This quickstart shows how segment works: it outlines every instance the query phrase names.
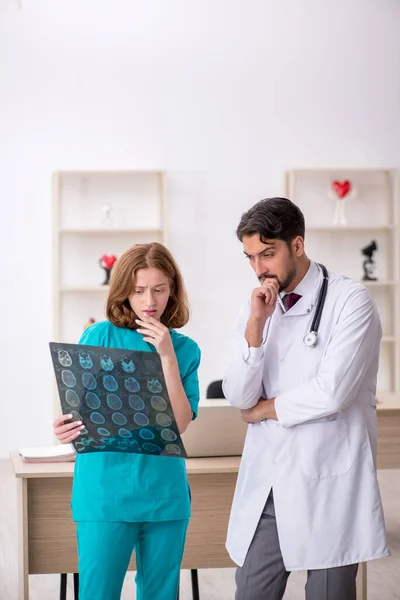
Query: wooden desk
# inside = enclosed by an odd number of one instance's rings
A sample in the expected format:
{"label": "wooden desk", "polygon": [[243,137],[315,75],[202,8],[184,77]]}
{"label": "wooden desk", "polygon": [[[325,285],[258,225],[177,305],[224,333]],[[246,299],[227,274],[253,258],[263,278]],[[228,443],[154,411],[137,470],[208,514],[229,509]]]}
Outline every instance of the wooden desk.
{"label": "wooden desk", "polygon": [[[11,459],[18,482],[19,494],[19,515],[20,587],[19,600],[29,600],[29,574],[68,573],[77,572],[75,526],[71,519],[70,500],[74,463],[38,464],[25,464],[17,453],[12,453]],[[225,540],[230,509],[240,461],[240,457],[187,459],[188,476],[192,492],[192,518],[190,522],[182,565],[182,569],[235,567],[225,551]],[[400,468],[400,397],[392,394],[379,394],[378,415],[378,468]],[[366,562],[359,568],[358,587],[358,599],[366,600]],[[129,570],[135,570],[135,563],[132,559]]]}
{"label": "wooden desk", "polygon": [[378,440],[377,465],[378,469],[386,469],[391,468],[400,469],[400,394],[385,392],[377,392]]}
{"label": "wooden desk", "polygon": [[[19,600],[29,600],[29,574],[70,573],[77,572],[77,563],[75,525],[71,520],[70,501],[74,463],[36,464],[28,464],[23,462],[17,453],[11,453],[11,459],[18,482],[19,498],[19,581],[20,585]],[[187,463],[188,478],[192,493],[192,517],[189,526],[182,565],[182,569],[222,568],[235,566],[226,552],[225,543],[229,515],[240,461],[240,457],[189,459]],[[133,558],[129,570],[135,570],[135,563]]]}

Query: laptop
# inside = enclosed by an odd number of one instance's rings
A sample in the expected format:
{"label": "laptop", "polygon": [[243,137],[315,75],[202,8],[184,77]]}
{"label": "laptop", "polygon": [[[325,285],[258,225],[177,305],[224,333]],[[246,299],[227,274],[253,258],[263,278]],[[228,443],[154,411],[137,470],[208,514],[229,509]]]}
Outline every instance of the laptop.
{"label": "laptop", "polygon": [[208,399],[200,401],[197,418],[189,425],[185,433],[181,436],[188,458],[222,456],[241,456],[243,449],[247,428],[247,424],[241,419],[240,410],[231,406],[226,399]]}

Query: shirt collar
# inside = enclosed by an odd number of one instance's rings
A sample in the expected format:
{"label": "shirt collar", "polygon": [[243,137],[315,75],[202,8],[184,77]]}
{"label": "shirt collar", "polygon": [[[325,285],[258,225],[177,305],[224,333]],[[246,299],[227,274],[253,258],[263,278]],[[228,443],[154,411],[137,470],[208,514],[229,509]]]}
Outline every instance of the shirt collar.
{"label": "shirt collar", "polygon": [[301,296],[305,296],[311,294],[315,288],[316,283],[318,279],[319,273],[319,269],[316,263],[311,260],[309,267],[306,273],[302,279],[293,291],[295,293]]}
{"label": "shirt collar", "polygon": [[320,270],[318,266],[315,262],[311,261],[309,267],[303,278],[292,292],[302,296],[292,309],[288,312],[288,316],[293,316],[301,314],[306,314],[310,312],[312,307],[315,303],[318,290],[318,283],[320,280]]}

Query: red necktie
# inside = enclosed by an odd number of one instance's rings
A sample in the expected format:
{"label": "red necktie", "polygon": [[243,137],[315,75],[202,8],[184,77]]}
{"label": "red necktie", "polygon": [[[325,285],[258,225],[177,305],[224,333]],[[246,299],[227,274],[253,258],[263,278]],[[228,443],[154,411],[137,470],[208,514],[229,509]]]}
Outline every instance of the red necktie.
{"label": "red necktie", "polygon": [[291,309],[301,297],[301,295],[294,293],[288,293],[283,297],[282,301],[287,311]]}

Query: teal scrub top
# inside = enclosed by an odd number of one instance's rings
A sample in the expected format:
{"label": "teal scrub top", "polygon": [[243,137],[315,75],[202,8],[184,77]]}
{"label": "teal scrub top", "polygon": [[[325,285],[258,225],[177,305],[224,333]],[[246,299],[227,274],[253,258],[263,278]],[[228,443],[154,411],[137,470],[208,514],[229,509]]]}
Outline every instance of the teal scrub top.
{"label": "teal scrub top", "polygon": [[[187,519],[191,516],[190,507],[190,497],[186,471],[185,459],[181,458],[101,451],[97,453],[89,453],[76,456],[72,496],[72,515],[74,521],[152,522]],[[198,369],[200,361],[200,349],[192,339],[173,330],[169,330],[176,355],[183,386],[193,412],[193,419],[197,415],[199,399]],[[142,335],[133,330],[117,327],[107,320],[92,325],[85,330],[80,340],[80,344],[144,351],[154,351],[154,347],[144,341]]]}

